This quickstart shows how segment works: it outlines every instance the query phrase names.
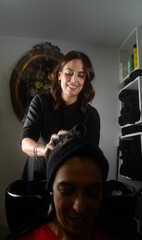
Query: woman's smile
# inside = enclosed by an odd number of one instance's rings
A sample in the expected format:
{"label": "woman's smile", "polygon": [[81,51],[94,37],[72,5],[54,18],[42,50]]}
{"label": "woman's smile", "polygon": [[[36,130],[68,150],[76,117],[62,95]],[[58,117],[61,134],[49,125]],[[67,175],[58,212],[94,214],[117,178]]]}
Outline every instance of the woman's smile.
{"label": "woman's smile", "polygon": [[59,76],[58,78],[61,83],[62,94],[62,98],[63,98],[67,105],[70,104],[71,104],[77,101],[79,93],[82,91],[86,78],[86,76],[83,63],[80,59],[73,59],[66,64],[63,69],[59,74]]}
{"label": "woman's smile", "polygon": [[77,88],[77,86],[69,83],[66,85],[72,90],[76,90]]}

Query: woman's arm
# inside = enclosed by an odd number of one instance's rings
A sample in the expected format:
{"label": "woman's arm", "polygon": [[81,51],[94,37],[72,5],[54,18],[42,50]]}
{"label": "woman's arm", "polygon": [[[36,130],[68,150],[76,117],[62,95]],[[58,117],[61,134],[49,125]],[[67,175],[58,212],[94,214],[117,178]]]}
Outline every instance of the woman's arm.
{"label": "woman's arm", "polygon": [[37,142],[30,138],[24,138],[21,143],[22,151],[31,157],[37,156],[38,157],[46,157],[48,156],[50,151],[54,148],[51,141],[46,145],[41,145],[37,143]]}
{"label": "woman's arm", "polygon": [[36,156],[39,157],[48,157],[48,156],[50,152],[50,151],[54,149],[53,141],[59,137],[60,135],[68,133],[70,131],[62,130],[61,130],[57,133],[59,134],[53,134],[51,135],[50,142],[45,145],[41,145],[39,144],[34,140],[30,138],[24,138],[21,143],[22,151],[31,157],[34,157],[36,152]]}

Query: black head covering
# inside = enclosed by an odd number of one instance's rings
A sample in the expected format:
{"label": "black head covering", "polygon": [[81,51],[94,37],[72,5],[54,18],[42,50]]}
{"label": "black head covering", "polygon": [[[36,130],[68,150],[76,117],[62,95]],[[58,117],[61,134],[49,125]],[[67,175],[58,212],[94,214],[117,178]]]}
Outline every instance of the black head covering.
{"label": "black head covering", "polygon": [[90,140],[85,139],[86,128],[84,125],[78,124],[71,129],[69,134],[65,134],[60,136],[58,141],[56,141],[54,150],[52,150],[49,156],[46,173],[47,179],[46,189],[50,191],[52,191],[52,187],[54,179],[55,176],[57,171],[62,164],[70,158],[74,156],[85,156],[90,158],[94,160],[100,167],[102,171],[103,181],[104,182],[106,181],[108,173],[109,167],[109,166],[108,162],[103,153],[100,149],[95,143]]}

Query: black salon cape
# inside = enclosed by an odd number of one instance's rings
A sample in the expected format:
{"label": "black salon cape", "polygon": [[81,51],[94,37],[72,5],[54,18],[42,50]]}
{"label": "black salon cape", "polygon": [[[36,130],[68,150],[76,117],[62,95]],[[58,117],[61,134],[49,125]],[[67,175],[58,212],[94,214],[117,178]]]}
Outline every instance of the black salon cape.
{"label": "black salon cape", "polygon": [[[63,105],[58,108],[55,111],[52,105],[53,99],[51,94],[41,94],[43,95],[38,95],[33,98],[30,105],[27,115],[24,122],[22,135],[22,139],[27,138],[25,137],[31,138],[43,145],[47,144],[50,140],[51,135],[54,133],[58,133],[59,130],[69,130],[75,125],[79,123],[83,124],[87,127],[87,131],[86,138],[92,139],[97,145],[99,144],[100,134],[100,117],[96,109],[88,103],[86,114],[82,114],[80,110],[79,103],[78,101],[72,104],[67,106]],[[27,157],[25,165],[22,174],[22,180],[28,181],[37,180],[42,180],[46,179],[46,164],[49,158],[40,157],[37,159],[31,157]]]}

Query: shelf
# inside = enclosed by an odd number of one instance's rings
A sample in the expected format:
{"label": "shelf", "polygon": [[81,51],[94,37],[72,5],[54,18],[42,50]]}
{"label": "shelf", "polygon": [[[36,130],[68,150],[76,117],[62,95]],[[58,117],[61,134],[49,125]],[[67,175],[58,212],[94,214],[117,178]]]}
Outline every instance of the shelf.
{"label": "shelf", "polygon": [[126,86],[128,84],[127,81],[130,82],[131,82],[137,78],[138,76],[142,76],[142,69],[138,68],[135,69],[123,79],[121,81],[120,80],[121,86],[123,82],[124,86]]}
{"label": "shelf", "polygon": [[139,132],[135,133],[127,134],[123,136],[121,134],[120,139],[125,139],[136,136],[142,135],[142,132]]}
{"label": "shelf", "polygon": [[124,90],[125,89],[137,89],[137,86],[138,82],[137,84],[138,80],[138,76],[135,80],[129,83],[125,86],[122,88],[121,88],[120,92]]}
{"label": "shelf", "polygon": [[128,69],[128,63],[133,53],[133,45],[136,44],[137,46],[137,60],[138,66],[134,70],[142,68],[142,27],[136,27],[128,37],[123,43],[120,47],[119,50],[119,66],[121,63],[123,67],[124,64],[127,65],[127,70],[126,67],[122,69],[122,71],[123,73],[121,78],[120,81],[121,82],[125,81],[129,76],[130,73]]}
{"label": "shelf", "polygon": [[[131,181],[142,181],[142,26],[140,27],[136,27],[122,44],[119,49],[119,73],[120,89],[119,93],[120,109],[120,115],[118,120],[120,127],[118,155],[117,159],[118,163],[118,167],[119,175],[123,178],[127,179]],[[133,70],[130,71],[129,66],[130,59],[133,53],[133,47],[136,43],[137,49],[137,67]]]}
{"label": "shelf", "polygon": [[141,127],[142,123],[141,121],[138,121],[132,124],[126,124],[122,126],[120,126],[121,129],[125,127],[138,126],[140,125]]}

